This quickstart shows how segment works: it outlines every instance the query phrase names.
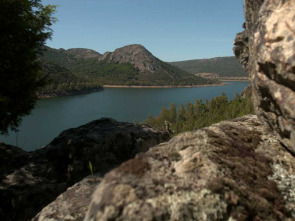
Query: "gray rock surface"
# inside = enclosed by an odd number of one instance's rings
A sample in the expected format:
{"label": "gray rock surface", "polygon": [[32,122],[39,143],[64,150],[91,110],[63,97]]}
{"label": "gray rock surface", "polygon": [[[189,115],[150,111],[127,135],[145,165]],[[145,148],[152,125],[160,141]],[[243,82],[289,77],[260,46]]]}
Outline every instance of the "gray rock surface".
{"label": "gray rock surface", "polygon": [[[295,201],[294,193],[286,188],[286,186],[294,185],[294,172],[295,164],[293,156],[281,146],[274,134],[267,130],[254,114],[229,121],[225,121],[200,130],[179,134],[168,142],[152,148],[147,153],[139,154],[133,159],[126,162],[106,175],[95,192],[85,220],[294,220]],[[285,173],[278,173],[277,168],[283,169]]]}
{"label": "gray rock surface", "polygon": [[264,123],[277,133],[279,140],[295,155],[295,27],[295,1],[291,0],[287,0],[283,1],[279,0],[245,0],[245,16],[246,20],[245,25],[246,30],[242,33],[239,33],[236,38],[234,51],[236,55],[245,66],[247,71],[250,75],[253,94],[254,105],[257,113]]}
{"label": "gray rock surface", "polygon": [[0,220],[26,220],[33,217],[45,206],[52,201],[69,187],[90,174],[89,161],[93,164],[93,173],[99,173],[103,174],[123,162],[133,157],[136,153],[147,150],[153,146],[168,139],[167,133],[155,131],[149,127],[144,125],[136,125],[129,123],[122,123],[108,118],[104,118],[89,123],[82,126],[64,131],[48,145],[46,147],[33,152],[27,153],[16,147],[12,147],[2,144],[0,146],[0,159],[5,159],[0,164],[1,168],[0,195]]}
{"label": "gray rock surface", "polygon": [[71,187],[68,188],[67,191],[58,196],[55,200],[44,208],[42,210],[37,216],[32,219],[32,221],[43,220],[51,221],[68,220],[73,220],[78,221],[83,220],[91,200],[91,196],[102,179],[100,175],[95,175],[93,176],[89,176],[85,178]]}
{"label": "gray rock surface", "polygon": [[2,179],[8,174],[18,169],[23,166],[27,162],[29,155],[28,153],[20,148],[15,146],[9,145],[2,143],[0,143],[0,179]]}

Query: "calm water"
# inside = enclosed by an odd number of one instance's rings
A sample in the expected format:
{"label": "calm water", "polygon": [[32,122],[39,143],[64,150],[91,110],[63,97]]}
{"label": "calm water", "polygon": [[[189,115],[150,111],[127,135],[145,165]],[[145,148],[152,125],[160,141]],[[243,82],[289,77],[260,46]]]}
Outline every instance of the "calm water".
{"label": "calm water", "polygon": [[37,149],[47,144],[62,131],[69,128],[79,126],[93,120],[103,117],[110,117],[120,121],[136,122],[141,122],[147,118],[150,113],[154,116],[159,114],[163,106],[168,107],[171,102],[175,103],[176,105],[185,104],[189,102],[195,102],[196,99],[210,99],[216,96],[221,95],[223,91],[231,100],[236,93],[240,93],[250,82],[228,82],[228,85],[209,87],[187,88],[154,88],[150,89],[126,88],[107,88],[103,91],[90,94],[68,97],[44,99],[39,101],[36,107],[32,112],[32,114],[24,118],[18,134],[12,133],[7,137],[0,136],[0,141],[6,143],[18,146],[28,151]]}

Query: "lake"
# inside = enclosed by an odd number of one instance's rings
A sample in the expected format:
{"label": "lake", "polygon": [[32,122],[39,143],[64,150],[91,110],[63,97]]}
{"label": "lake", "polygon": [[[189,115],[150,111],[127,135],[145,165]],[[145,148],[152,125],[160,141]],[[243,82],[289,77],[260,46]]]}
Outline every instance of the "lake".
{"label": "lake", "polygon": [[231,99],[235,96],[235,93],[241,93],[244,88],[249,85],[249,82],[235,81],[229,81],[227,85],[206,87],[182,88],[107,88],[103,91],[92,93],[91,94],[66,97],[43,99],[38,102],[31,114],[23,119],[22,124],[18,133],[10,132],[10,136],[0,136],[0,141],[9,144],[18,146],[28,151],[31,151],[46,145],[61,132],[66,129],[79,126],[93,120],[103,117],[109,117],[120,121],[135,122],[133,121],[142,122],[151,114],[155,116],[159,114],[162,107],[168,107],[171,102],[178,106],[191,102],[195,102],[196,99],[211,99],[224,93]]}

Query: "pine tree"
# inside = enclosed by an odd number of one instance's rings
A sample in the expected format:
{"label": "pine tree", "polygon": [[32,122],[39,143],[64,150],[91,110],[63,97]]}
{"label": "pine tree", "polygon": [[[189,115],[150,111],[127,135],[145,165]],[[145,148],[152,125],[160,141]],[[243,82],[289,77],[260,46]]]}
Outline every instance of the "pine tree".
{"label": "pine tree", "polygon": [[0,43],[1,47],[0,54],[0,133],[7,134],[9,128],[16,131],[23,116],[29,114],[34,105],[37,100],[37,96],[36,92],[45,85],[46,81],[41,75],[41,66],[37,59],[38,56],[42,54],[46,40],[51,37],[52,32],[50,27],[55,20],[52,16],[55,10],[55,6],[43,6],[40,0],[0,0]]}

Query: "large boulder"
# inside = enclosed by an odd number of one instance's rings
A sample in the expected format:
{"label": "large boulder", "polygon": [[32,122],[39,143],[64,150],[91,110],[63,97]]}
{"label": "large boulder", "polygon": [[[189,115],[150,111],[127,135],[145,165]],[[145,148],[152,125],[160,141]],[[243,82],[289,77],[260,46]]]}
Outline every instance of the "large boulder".
{"label": "large boulder", "polygon": [[65,190],[91,173],[89,167],[89,162],[91,162],[93,169],[93,173],[98,173],[102,174],[119,165],[123,162],[135,156],[136,152],[147,151],[150,147],[155,145],[168,139],[168,134],[164,132],[158,132],[147,126],[118,122],[109,118],[104,118],[89,123],[82,126],[64,131],[48,145],[44,148],[28,153],[16,147],[0,144],[0,159],[3,160],[0,164],[0,175],[1,179],[0,184],[0,220],[26,220],[33,217],[45,206],[51,202],[60,194]]}
{"label": "large boulder", "polygon": [[262,125],[256,116],[251,115],[240,118],[219,123],[196,131],[179,134],[169,141],[152,148],[148,152],[138,155],[105,175],[94,194],[88,211],[85,220],[99,220],[103,221],[110,220],[169,220],[295,220],[295,163],[291,154],[282,148],[276,137]]}
{"label": "large boulder", "polygon": [[0,143],[0,180],[1,180],[8,174],[22,167],[23,165],[27,163],[30,154],[20,148],[15,146],[4,144],[5,143]]}
{"label": "large boulder", "polygon": [[96,189],[97,185],[101,182],[101,175],[95,174],[96,175],[86,177],[81,181],[70,187],[65,192],[60,195],[52,202],[44,208],[42,210],[37,216],[32,219],[32,221],[43,220],[43,221],[48,220],[53,221],[70,220],[81,221],[83,220],[88,209],[89,205],[91,201],[91,196]]}
{"label": "large boulder", "polygon": [[245,32],[237,34],[234,51],[236,55],[244,65],[247,71],[250,75],[253,94],[254,105],[256,109],[257,114],[268,127],[275,131],[280,140],[288,150],[295,154],[295,27],[295,1],[291,0],[245,0]]}

